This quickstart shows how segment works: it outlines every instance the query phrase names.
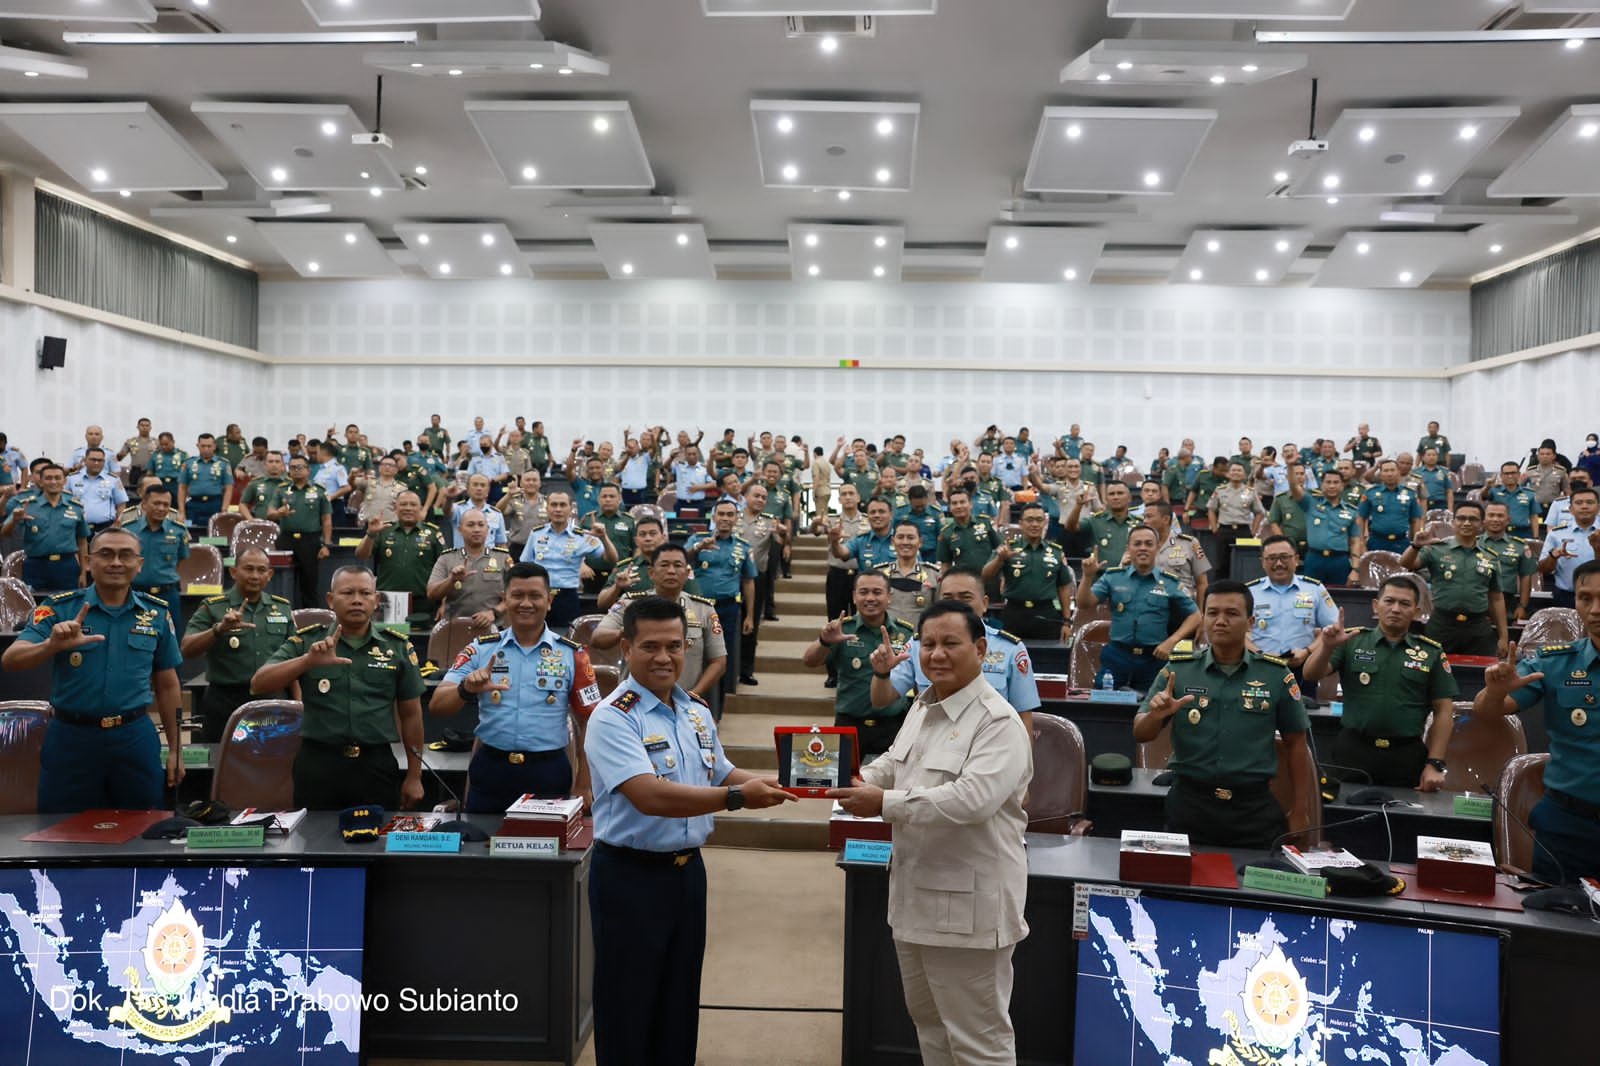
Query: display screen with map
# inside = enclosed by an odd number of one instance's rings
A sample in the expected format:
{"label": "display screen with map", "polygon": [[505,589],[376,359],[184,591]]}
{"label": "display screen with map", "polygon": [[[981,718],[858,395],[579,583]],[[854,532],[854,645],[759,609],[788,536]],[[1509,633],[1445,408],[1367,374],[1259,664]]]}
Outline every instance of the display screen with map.
{"label": "display screen with map", "polygon": [[1174,900],[1146,895],[1130,897],[1090,895],[1087,939],[1079,945],[1074,1061],[1104,1066],[1297,1066],[1312,1063],[1404,1063],[1408,1066],[1496,1066],[1500,1063],[1501,941],[1497,935],[1299,912]]}
{"label": "display screen with map", "polygon": [[319,1066],[353,1066],[359,1061],[365,872],[359,868],[60,867],[0,870],[0,1062],[29,1066],[227,1062],[230,1066],[274,1066],[289,1062]]}

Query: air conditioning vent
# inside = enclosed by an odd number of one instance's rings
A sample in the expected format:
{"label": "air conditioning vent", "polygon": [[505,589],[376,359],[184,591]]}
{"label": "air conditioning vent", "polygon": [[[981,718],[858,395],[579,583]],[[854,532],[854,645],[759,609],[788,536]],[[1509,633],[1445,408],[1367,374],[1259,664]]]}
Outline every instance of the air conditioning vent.
{"label": "air conditioning vent", "polygon": [[871,15],[836,15],[808,16],[793,15],[785,17],[785,35],[790,38],[820,37],[829,36],[838,37],[873,38],[876,34],[876,18]]}
{"label": "air conditioning vent", "polygon": [[1494,31],[1571,29],[1586,24],[1588,16],[1580,13],[1529,13],[1518,4],[1502,11],[1489,20],[1483,29]]}
{"label": "air conditioning vent", "polygon": [[156,34],[216,34],[222,32],[221,28],[205,15],[193,10],[168,6],[157,6],[157,21],[139,24],[133,28]]}

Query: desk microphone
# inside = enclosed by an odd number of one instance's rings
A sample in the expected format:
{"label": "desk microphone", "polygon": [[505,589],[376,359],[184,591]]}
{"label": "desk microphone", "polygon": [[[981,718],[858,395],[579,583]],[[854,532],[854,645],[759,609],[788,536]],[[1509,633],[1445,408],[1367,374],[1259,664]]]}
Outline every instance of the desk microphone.
{"label": "desk microphone", "polygon": [[432,828],[430,832],[459,833],[464,841],[482,842],[489,840],[489,835],[484,829],[461,818],[460,814],[464,813],[464,803],[438,771],[430,765],[418,748],[407,745],[405,749],[417,757],[423,766],[457,805],[457,817],[448,821],[442,822]]}
{"label": "desk microphone", "polygon": [[[1377,787],[1368,787],[1352,793],[1346,800],[1347,804],[1355,806],[1404,806],[1406,801],[1400,800],[1391,793]],[[1319,768],[1328,768],[1360,774],[1366,781],[1369,786],[1373,784],[1372,775],[1365,769],[1326,762],[1319,762]]]}

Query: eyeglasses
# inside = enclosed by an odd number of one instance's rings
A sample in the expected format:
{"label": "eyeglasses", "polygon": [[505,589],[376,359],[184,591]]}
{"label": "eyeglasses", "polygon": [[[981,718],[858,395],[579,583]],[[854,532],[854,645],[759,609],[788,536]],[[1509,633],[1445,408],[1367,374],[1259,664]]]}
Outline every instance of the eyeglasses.
{"label": "eyeglasses", "polygon": [[120,551],[109,549],[98,549],[89,553],[91,557],[106,562],[112,562],[131,563],[139,561],[142,557],[140,552],[136,550],[124,550]]}

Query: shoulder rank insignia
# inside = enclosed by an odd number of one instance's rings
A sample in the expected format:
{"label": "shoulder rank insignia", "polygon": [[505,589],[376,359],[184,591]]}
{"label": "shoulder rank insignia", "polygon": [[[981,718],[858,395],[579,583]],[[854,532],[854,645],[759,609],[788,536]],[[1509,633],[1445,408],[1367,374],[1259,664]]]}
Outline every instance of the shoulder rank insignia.
{"label": "shoulder rank insignia", "polygon": [[1287,660],[1283,658],[1262,653],[1258,658],[1275,665],[1287,668]]}
{"label": "shoulder rank insignia", "polygon": [[492,634],[482,637],[476,638],[475,643],[482,646],[488,646],[498,643],[501,639],[501,634]]}
{"label": "shoulder rank insignia", "polygon": [[68,591],[66,592],[58,593],[47,598],[45,603],[56,603],[61,602],[69,598],[82,594],[77,591]]}
{"label": "shoulder rank insignia", "polygon": [[1317,579],[1303,574],[1297,575],[1299,579],[1318,586],[1324,586],[1323,582]]}
{"label": "shoulder rank insignia", "polygon": [[686,693],[691,700],[709,708],[709,704],[705,698],[696,692],[686,690]]}
{"label": "shoulder rank insignia", "polygon": [[212,604],[226,602],[227,598],[226,594],[221,594],[206,598],[203,602],[207,604]]}
{"label": "shoulder rank insignia", "polygon": [[319,624],[315,624],[303,627],[296,630],[297,635],[303,635],[309,633],[318,632],[322,631],[325,627]]}
{"label": "shoulder rank insignia", "polygon": [[557,636],[557,641],[570,647],[576,649],[581,649],[585,647],[581,642],[574,640],[570,637],[565,635]]}
{"label": "shoulder rank insignia", "polygon": [[1108,568],[1102,571],[1102,574],[1106,574],[1125,571],[1128,567],[1121,565]]}
{"label": "shoulder rank insignia", "polygon": [[609,705],[626,713],[630,712],[638,703],[640,699],[638,692],[632,689],[628,689],[610,700]]}
{"label": "shoulder rank insignia", "polygon": [[1556,654],[1569,653],[1575,650],[1576,646],[1575,641],[1561,644],[1541,646],[1539,650],[1539,654]]}
{"label": "shoulder rank insignia", "polygon": [[1022,643],[1021,638],[1004,630],[996,630],[997,635],[1005,638],[1015,643]]}
{"label": "shoulder rank insignia", "polygon": [[1190,541],[1198,543],[1197,538],[1187,533],[1177,533],[1177,539]]}
{"label": "shoulder rank insignia", "polygon": [[689,594],[689,598],[694,601],[710,606],[714,607],[716,602],[712,599],[704,596],[693,594]]}
{"label": "shoulder rank insignia", "polygon": [[273,595],[272,594],[271,599],[273,602],[287,604],[290,602],[287,598],[281,596]]}
{"label": "shoulder rank insignia", "polygon": [[1186,652],[1174,652],[1169,655],[1168,662],[1186,662],[1195,660],[1196,654],[1192,651]]}
{"label": "shoulder rank insignia", "polygon": [[1436,640],[1420,634],[1412,634],[1415,638],[1423,643],[1435,648],[1442,650],[1442,645]]}
{"label": "shoulder rank insignia", "polygon": [[1269,580],[1266,576],[1254,579],[1247,583],[1247,587],[1252,587],[1263,584]]}

